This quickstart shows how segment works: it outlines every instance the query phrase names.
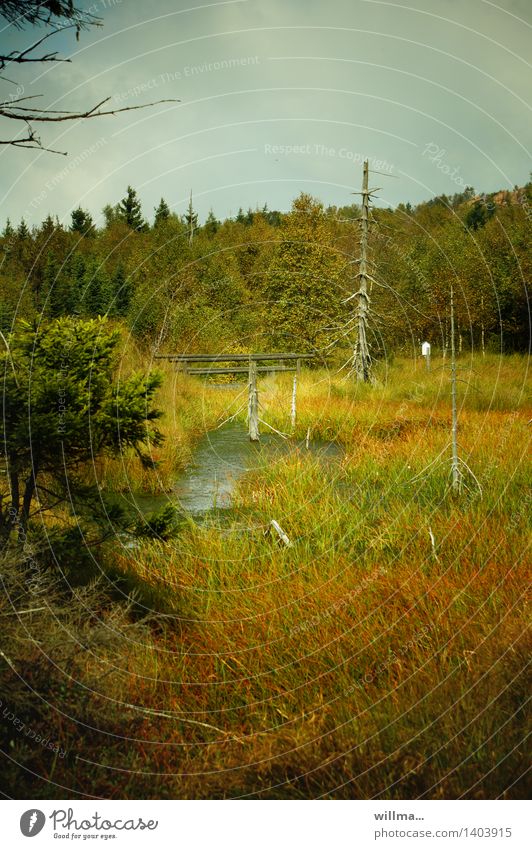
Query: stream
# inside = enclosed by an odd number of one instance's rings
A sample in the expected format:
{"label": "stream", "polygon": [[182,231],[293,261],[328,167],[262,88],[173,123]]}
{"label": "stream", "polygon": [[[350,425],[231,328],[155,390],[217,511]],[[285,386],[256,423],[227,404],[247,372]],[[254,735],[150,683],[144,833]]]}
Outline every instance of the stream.
{"label": "stream", "polygon": [[246,473],[258,471],[266,465],[274,464],[300,451],[311,454],[325,464],[342,457],[343,451],[336,443],[311,440],[307,449],[304,440],[284,439],[274,433],[261,433],[260,443],[250,442],[247,430],[243,424],[234,422],[204,435],[194,451],[192,460],[177,480],[171,493],[160,495],[129,494],[121,499],[137,513],[146,514],[161,508],[170,500],[185,513],[198,518],[214,510],[229,510],[232,506],[232,495],[238,482]]}

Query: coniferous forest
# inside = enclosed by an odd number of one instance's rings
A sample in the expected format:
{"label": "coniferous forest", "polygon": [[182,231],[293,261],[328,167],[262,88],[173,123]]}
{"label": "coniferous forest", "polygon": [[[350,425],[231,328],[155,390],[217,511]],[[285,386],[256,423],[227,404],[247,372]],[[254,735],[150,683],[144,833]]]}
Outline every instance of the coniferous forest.
{"label": "coniferous forest", "polygon": [[[129,185],[122,200],[104,206],[104,226],[96,227],[89,211],[74,209],[68,226],[50,217],[30,230],[24,221],[6,222],[2,236],[2,330],[8,330],[15,315],[30,320],[37,316],[53,319],[73,314],[88,318],[106,315],[124,325],[143,344],[198,351],[224,350],[243,338],[252,350],[255,340],[278,351],[296,337],[306,351],[344,343],[348,310],[341,303],[352,291],[353,263],[358,251],[360,209],[355,206],[325,207],[318,199],[302,193],[286,214],[264,207],[238,211],[236,217],[219,221],[212,210],[201,225],[192,205],[185,215],[172,213],[164,197],[153,211],[144,211],[138,193]],[[376,229],[372,243],[380,279],[374,289],[374,344],[380,355],[411,351],[425,337],[438,348],[448,346],[448,305],[450,283],[455,283],[456,317],[461,349],[526,353],[529,346],[529,310],[524,282],[530,273],[530,218],[532,206],[532,183],[519,187],[486,195],[468,187],[459,194],[438,197],[413,207],[403,202],[394,209],[373,209]],[[209,317],[217,323],[215,337]]]}

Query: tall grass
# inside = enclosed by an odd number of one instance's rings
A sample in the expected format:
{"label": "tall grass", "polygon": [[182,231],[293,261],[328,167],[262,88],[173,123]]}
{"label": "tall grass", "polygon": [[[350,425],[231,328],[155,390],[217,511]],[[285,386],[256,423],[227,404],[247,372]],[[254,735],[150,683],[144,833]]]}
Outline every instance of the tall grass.
{"label": "tall grass", "polygon": [[[239,391],[228,387],[222,392],[213,387],[208,381],[199,385],[197,380],[177,371],[174,365],[165,361],[158,360],[150,365],[163,374],[163,383],[155,398],[155,406],[164,413],[158,424],[165,440],[161,446],[148,445],[148,453],[155,466],[155,470],[145,467],[133,451],[125,451],[120,458],[107,458],[98,461],[94,472],[99,484],[106,490],[117,492],[150,493],[155,494],[171,490],[178,473],[183,470],[190,460],[195,443],[203,433],[218,426],[222,420],[237,410],[231,404]],[[123,379],[136,370],[145,370],[146,366],[140,351],[128,344],[121,359],[118,380]]]}
{"label": "tall grass", "polygon": [[[455,498],[450,489],[448,454],[450,411],[447,373],[434,362],[432,374],[401,360],[382,372],[374,389],[322,372],[306,372],[299,383],[297,436],[338,440],[345,451],[327,465],[303,448],[242,479],[230,517],[184,525],[178,538],[169,543],[145,542],[136,550],[113,553],[113,570],[124,577],[124,587],[137,586],[137,612],[153,607],[157,614],[150,637],[130,639],[124,628],[121,648],[85,656],[93,717],[98,704],[120,708],[125,741],[118,741],[104,728],[81,739],[82,762],[61,761],[53,776],[74,792],[123,797],[394,798],[487,798],[524,796],[526,671],[528,649],[525,595],[528,573],[530,490],[526,450],[530,431],[525,397],[526,361],[485,357],[461,372],[478,391],[463,383],[460,416],[461,453],[481,483]],[[182,407],[178,415],[188,452],[201,422],[207,426],[239,404],[214,390],[194,388],[190,380],[178,383]],[[260,381],[263,418],[281,431],[289,428],[291,379],[284,376]],[[271,519],[278,520],[294,544],[288,549],[266,532]],[[54,795],[53,785],[45,784],[41,792]],[[168,388],[167,403],[177,404]]]}

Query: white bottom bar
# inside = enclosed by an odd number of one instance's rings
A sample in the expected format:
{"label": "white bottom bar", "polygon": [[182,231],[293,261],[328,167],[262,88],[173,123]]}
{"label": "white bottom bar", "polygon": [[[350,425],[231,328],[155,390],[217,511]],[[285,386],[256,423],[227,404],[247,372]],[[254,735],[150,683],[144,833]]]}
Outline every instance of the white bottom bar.
{"label": "white bottom bar", "polygon": [[[2,844],[7,847],[32,846],[38,847],[84,845],[110,846],[183,847],[194,849],[317,849],[336,847],[363,849],[367,847],[433,847],[503,847],[523,849],[529,845],[526,823],[527,803],[520,801],[421,801],[382,802],[362,801],[100,801],[29,801],[4,801],[2,812]],[[35,844],[27,843],[35,835]]]}

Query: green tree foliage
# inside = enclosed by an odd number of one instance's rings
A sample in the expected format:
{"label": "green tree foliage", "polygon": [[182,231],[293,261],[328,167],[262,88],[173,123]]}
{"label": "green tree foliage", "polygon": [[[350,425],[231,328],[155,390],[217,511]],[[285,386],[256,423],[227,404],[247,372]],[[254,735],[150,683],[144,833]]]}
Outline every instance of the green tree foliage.
{"label": "green tree foliage", "polygon": [[71,221],[70,230],[75,233],[85,236],[95,236],[95,230],[91,214],[79,207],[71,212]]}
{"label": "green tree foliage", "polygon": [[120,208],[119,204],[112,205],[110,204],[106,204],[103,209],[102,212],[104,216],[105,224],[106,228],[110,228],[114,223],[120,220]]}
{"label": "green tree foliage", "polygon": [[128,186],[126,195],[119,204],[118,217],[121,220],[131,229],[139,232],[146,230],[146,224],[142,216],[141,204],[136,192],[131,186]]}
{"label": "green tree foliage", "polygon": [[170,209],[168,205],[162,197],[158,206],[155,210],[154,226],[157,227],[167,222],[170,216]]}
{"label": "green tree foliage", "polygon": [[24,240],[29,238],[30,234],[28,228],[24,219],[22,219],[17,229],[17,235],[19,240]]}
{"label": "green tree foliage", "polygon": [[495,212],[495,205],[492,203],[487,203],[483,200],[478,200],[470,208],[465,217],[465,223],[467,227],[473,230],[476,230],[483,226]]}
{"label": "green tree foliage", "polygon": [[82,281],[82,289],[80,303],[82,311],[87,315],[93,317],[102,316],[113,310],[113,288],[110,277],[104,266],[96,259],[91,258],[85,263]]}
{"label": "green tree foliage", "polygon": [[209,236],[215,236],[220,226],[220,222],[216,218],[212,209],[211,208],[208,215],[204,225],[204,232]]}
{"label": "green tree foliage", "polygon": [[111,306],[112,314],[119,317],[124,317],[127,313],[130,305],[133,292],[133,287],[131,281],[126,275],[123,265],[119,264],[112,275],[111,286],[113,300]]}
{"label": "green tree foliage", "polygon": [[[307,196],[295,202],[289,215],[264,208],[239,212],[237,219],[218,220],[212,210],[201,228],[191,202],[186,215],[168,214],[162,199],[156,225],[135,239],[119,205],[106,207],[106,225],[88,238],[79,238],[90,222],[90,213],[75,209],[76,228],[63,228],[51,216],[30,232],[25,222],[14,228],[10,222],[0,239],[0,322],[5,333],[16,315],[29,318],[43,311],[48,318],[79,313],[92,318],[104,314],[125,321],[142,344],[179,346],[191,343],[207,350],[241,335],[250,344],[296,347],[296,339],[307,346],[349,343],[346,322],[352,315],[351,305],[341,306],[343,298],[355,290],[345,264],[359,256],[358,206],[349,204],[322,209],[318,202]],[[454,284],[457,324],[464,345],[479,348],[482,344],[507,350],[528,350],[530,324],[526,287],[531,274],[530,223],[532,219],[532,183],[518,189],[479,197],[470,186],[458,194],[439,197],[416,207],[402,203],[395,210],[374,208],[375,226],[370,233],[370,254],[378,278],[370,294],[375,312],[373,353],[417,345],[425,337],[437,347],[449,343],[449,287]],[[133,225],[142,222],[140,203],[133,190],[131,206]]]}
{"label": "green tree foliage", "polygon": [[136,375],[116,383],[114,379],[119,331],[109,329],[104,321],[63,318],[36,326],[22,321],[8,340],[9,349],[2,353],[4,381],[4,412],[2,426],[2,440],[6,448],[8,491],[4,491],[0,510],[0,530],[4,537],[17,530],[24,535],[34,509],[40,511],[67,501],[81,514],[86,509],[94,519],[98,499],[95,490],[86,483],[85,466],[103,454],[118,455],[131,448],[148,464],[147,446],[160,444],[162,437],[155,423],[160,414],[153,406],[154,393],[161,382],[160,374]]}
{"label": "green tree foliage", "polygon": [[311,350],[325,346],[337,332],[342,313],[341,299],[345,296],[345,259],[331,243],[328,227],[322,204],[306,194],[301,194],[293,203],[291,213],[287,216],[281,242],[277,248],[268,271],[265,292],[268,304],[268,317],[271,328],[271,334],[275,344],[293,349],[299,347]]}
{"label": "green tree foliage", "polygon": [[188,208],[184,218],[188,235],[189,235],[189,240],[192,241],[192,237],[198,225],[198,216],[193,207],[192,196],[191,192]]}

